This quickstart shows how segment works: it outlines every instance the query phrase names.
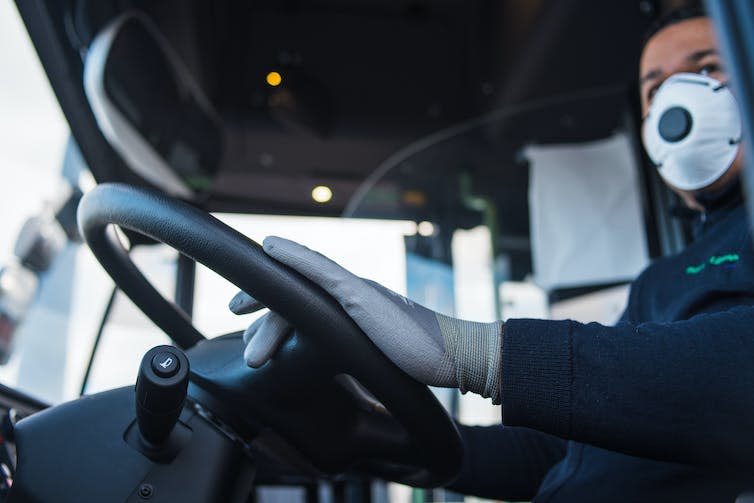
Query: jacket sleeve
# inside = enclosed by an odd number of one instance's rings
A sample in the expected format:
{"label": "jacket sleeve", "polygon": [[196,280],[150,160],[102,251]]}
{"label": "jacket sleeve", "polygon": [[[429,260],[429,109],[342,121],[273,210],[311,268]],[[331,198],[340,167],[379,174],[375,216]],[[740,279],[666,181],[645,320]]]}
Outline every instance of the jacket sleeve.
{"label": "jacket sleeve", "polygon": [[461,472],[456,480],[449,486],[451,490],[484,498],[525,501],[533,498],[550,468],[564,457],[566,449],[566,441],[546,434],[525,428],[496,426],[472,426],[458,425],[464,444],[464,458]]}
{"label": "jacket sleeve", "polygon": [[503,424],[513,426],[524,426],[561,437],[632,455],[660,460],[700,464],[750,464],[754,462],[754,306],[740,306],[724,311],[698,315],[679,322],[634,324],[622,322],[613,327],[569,321],[509,320],[504,327],[501,372]]}

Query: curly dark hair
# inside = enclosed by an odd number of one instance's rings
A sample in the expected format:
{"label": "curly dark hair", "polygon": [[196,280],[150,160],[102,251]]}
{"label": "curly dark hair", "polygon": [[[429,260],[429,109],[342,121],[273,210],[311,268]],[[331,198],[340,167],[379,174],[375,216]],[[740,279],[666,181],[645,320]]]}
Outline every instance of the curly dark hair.
{"label": "curly dark hair", "polygon": [[670,11],[661,16],[652,23],[644,34],[641,45],[642,49],[651,38],[660,31],[665,28],[676,23],[690,19],[700,17],[707,17],[708,15],[700,2],[692,2],[684,6]]}

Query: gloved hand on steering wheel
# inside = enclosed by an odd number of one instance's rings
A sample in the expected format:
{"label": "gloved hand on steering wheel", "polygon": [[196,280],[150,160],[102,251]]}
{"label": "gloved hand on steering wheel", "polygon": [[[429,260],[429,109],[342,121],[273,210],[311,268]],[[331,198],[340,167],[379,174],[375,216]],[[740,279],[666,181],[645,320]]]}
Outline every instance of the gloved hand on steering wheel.
{"label": "gloved hand on steering wheel", "polygon": [[[263,243],[264,251],[273,258],[297,271],[328,292],[381,351],[403,371],[424,384],[443,387],[457,387],[463,392],[470,391],[492,399],[493,403],[500,403],[500,369],[503,322],[482,323],[462,320],[442,315],[420,305],[374,282],[356,276],[326,257],[295,242],[277,237],[267,237]],[[251,324],[244,334],[245,349],[244,358],[249,366],[258,368],[268,361],[293,329],[283,318],[272,311]],[[240,292],[230,303],[230,309],[238,314],[255,310],[262,306],[244,292]]]}

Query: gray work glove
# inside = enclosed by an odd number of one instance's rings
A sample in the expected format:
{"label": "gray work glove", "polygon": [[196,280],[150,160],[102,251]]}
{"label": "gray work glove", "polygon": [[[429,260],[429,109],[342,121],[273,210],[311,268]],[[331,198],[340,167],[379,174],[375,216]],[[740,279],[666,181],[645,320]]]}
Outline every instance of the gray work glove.
{"label": "gray work glove", "polygon": [[[503,322],[482,323],[460,320],[434,312],[374,282],[356,276],[322,255],[292,241],[277,237],[267,237],[263,243],[264,251],[273,258],[297,271],[327,291],[381,351],[403,371],[424,384],[443,387],[457,387],[463,392],[470,391],[492,399],[495,404],[500,404],[500,363]],[[258,368],[273,356],[277,349],[292,331],[292,327],[281,317],[272,311],[251,324],[244,334],[245,349],[244,358],[249,366]],[[231,310],[238,314],[252,311],[262,307],[246,294],[241,291],[230,303]]]}

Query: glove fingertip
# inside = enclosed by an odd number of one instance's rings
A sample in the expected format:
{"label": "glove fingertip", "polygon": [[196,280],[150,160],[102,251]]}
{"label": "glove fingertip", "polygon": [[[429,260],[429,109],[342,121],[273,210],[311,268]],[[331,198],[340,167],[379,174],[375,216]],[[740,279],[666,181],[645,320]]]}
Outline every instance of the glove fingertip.
{"label": "glove fingertip", "polygon": [[268,236],[263,241],[262,247],[265,253],[282,262],[290,265],[291,258],[295,258],[307,253],[313,253],[311,249],[295,241],[276,236]]}
{"label": "glove fingertip", "polygon": [[263,249],[266,251],[269,247],[273,247],[275,243],[275,240],[278,239],[278,236],[270,235],[272,236],[267,236],[263,239],[262,244]]}
{"label": "glove fingertip", "polygon": [[264,365],[269,358],[264,351],[260,351],[256,349],[254,344],[250,342],[247,346],[244,352],[244,359],[249,367],[257,369]]}
{"label": "glove fingertip", "polygon": [[272,251],[277,247],[282,244],[286,242],[292,242],[282,237],[272,235],[274,236],[268,236],[263,240],[262,245],[265,252],[268,253]]}

